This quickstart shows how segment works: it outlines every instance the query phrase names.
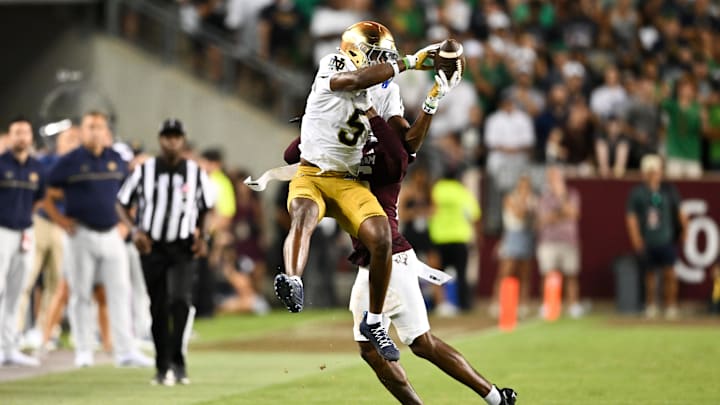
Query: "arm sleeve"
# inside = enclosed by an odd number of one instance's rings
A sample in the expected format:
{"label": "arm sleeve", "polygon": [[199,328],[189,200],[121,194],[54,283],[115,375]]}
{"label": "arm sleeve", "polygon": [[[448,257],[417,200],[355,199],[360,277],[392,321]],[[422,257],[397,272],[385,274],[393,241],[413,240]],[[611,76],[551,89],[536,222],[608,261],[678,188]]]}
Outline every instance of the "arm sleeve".
{"label": "arm sleeve", "polygon": [[34,201],[38,201],[43,199],[45,197],[47,177],[46,170],[42,167],[38,172],[38,188],[34,196]]}
{"label": "arm sleeve", "polygon": [[342,72],[347,72],[354,70],[354,66],[350,60],[343,55],[336,53],[327,55],[319,61],[319,67],[313,85],[313,90],[318,93],[327,92],[333,92],[330,88],[330,79],[336,74]]}
{"label": "arm sleeve", "polygon": [[70,175],[69,170],[69,166],[68,161],[65,157],[61,157],[48,171],[48,177],[47,182],[50,187],[63,187],[66,183],[67,179]]}
{"label": "arm sleeve", "polygon": [[299,146],[301,141],[301,137],[297,137],[284,151],[284,159],[286,163],[290,164],[294,164],[300,162],[300,156],[301,154]]}
{"label": "arm sleeve", "polygon": [[136,195],[136,191],[140,183],[142,176],[142,165],[138,165],[135,169],[131,175],[125,179],[118,193],[117,197],[119,202],[126,208],[130,206],[134,200],[134,198]]}
{"label": "arm sleeve", "polygon": [[216,198],[215,189],[212,185],[208,176],[206,172],[202,169],[198,167],[199,174],[198,177],[198,187],[197,187],[200,192],[199,201],[199,211],[203,212],[213,208],[215,205]]}
{"label": "arm sleeve", "polygon": [[633,214],[638,215],[637,202],[637,188],[632,188],[631,192],[627,201],[626,208],[626,213],[629,214]]}
{"label": "arm sleeve", "polygon": [[382,117],[376,116],[370,120],[371,127],[379,143],[381,152],[375,157],[381,159],[380,163],[376,161],[375,166],[379,164],[385,167],[382,177],[385,182],[397,182],[401,180],[407,167],[407,153],[401,138]]}

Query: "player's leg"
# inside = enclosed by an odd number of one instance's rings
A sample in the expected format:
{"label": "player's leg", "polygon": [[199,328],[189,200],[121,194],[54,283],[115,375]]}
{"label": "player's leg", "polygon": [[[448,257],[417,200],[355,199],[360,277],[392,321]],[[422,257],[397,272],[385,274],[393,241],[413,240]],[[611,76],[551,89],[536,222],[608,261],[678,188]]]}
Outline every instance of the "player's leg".
{"label": "player's leg", "polygon": [[6,278],[7,283],[5,287],[4,302],[2,306],[3,313],[0,317],[2,321],[0,324],[2,336],[3,348],[6,363],[24,366],[39,366],[39,360],[21,353],[18,346],[20,332],[18,328],[18,317],[25,314],[20,314],[18,310],[18,305],[25,286],[29,283],[28,279],[32,270],[34,256],[34,252],[31,245],[29,250],[21,252],[17,251],[12,256]]}
{"label": "player's leg", "polygon": [[141,255],[142,267],[146,286],[150,300],[150,310],[152,322],[151,327],[151,331],[155,349],[155,363],[158,376],[163,380],[170,366],[170,355],[167,343],[169,338],[169,317],[167,275],[168,267],[167,258],[160,252],[153,250],[147,255]]}
{"label": "player's leg", "polygon": [[68,256],[72,257],[72,265],[67,266],[67,281],[70,292],[69,303],[69,308],[76,353],[75,364],[79,367],[86,367],[94,364],[93,355],[93,340],[92,333],[94,321],[92,314],[92,299],[94,274],[96,270],[96,260],[92,253],[99,246],[91,239],[90,231],[79,226],[75,234],[68,238]]}
{"label": "player's leg", "polygon": [[110,332],[110,325],[107,302],[107,296],[105,292],[105,287],[102,285],[95,285],[93,294],[97,305],[98,319],[98,324],[101,341],[104,351],[108,353],[112,353],[112,338]]}
{"label": "player's leg", "polygon": [[367,247],[371,254],[369,269],[370,273],[369,280],[369,312],[380,315],[382,312],[386,294],[391,274],[391,261],[392,247],[390,227],[386,216],[374,216],[363,221],[358,231],[358,239]]}
{"label": "player's leg", "polygon": [[453,378],[465,385],[480,395],[490,405],[510,405],[514,404],[516,395],[514,391],[508,388],[498,389],[473,368],[470,364],[459,352],[449,345],[429,332],[417,337],[410,347],[414,354],[429,361]]}
{"label": "player's leg", "polygon": [[124,243],[115,229],[107,232],[97,234],[97,239],[102,247],[100,254],[100,271],[105,287],[115,361],[117,366],[134,366],[149,367],[152,363],[150,359],[141,354],[136,348],[131,332],[132,327],[131,316],[130,291],[130,280],[128,258]]}
{"label": "player's leg", "polygon": [[172,322],[172,329],[170,333],[170,359],[176,379],[183,384],[188,384],[189,380],[187,376],[185,357],[183,351],[184,334],[189,317],[192,300],[192,291],[196,262],[190,257],[181,257],[176,263],[167,273],[168,293],[170,314]]}
{"label": "player's leg", "polygon": [[283,249],[285,272],[276,275],[274,282],[274,289],[277,296],[290,312],[300,312],[303,308],[304,295],[301,277],[307,263],[311,237],[319,221],[325,214],[326,207],[324,198],[317,185],[322,178],[316,175],[320,169],[307,166],[300,166],[295,176],[289,184],[288,205],[287,206],[291,221],[290,229],[285,241]]}
{"label": "player's leg", "polygon": [[675,319],[678,315],[677,302],[678,286],[677,277],[674,268],[671,266],[663,268],[664,301],[665,305],[665,316],[669,319]]}
{"label": "player's leg", "polygon": [[380,381],[393,396],[402,404],[422,404],[422,401],[409,382],[406,374],[399,362],[389,361],[380,356],[371,343],[366,342],[358,342],[362,358],[373,370]]}
{"label": "player's leg", "polygon": [[284,245],[284,258],[286,273],[290,276],[297,276],[301,277],[307,262],[311,236],[317,226],[319,219],[320,208],[315,200],[307,198],[299,197],[291,200],[289,206],[289,211],[291,219],[291,224],[289,232]]}
{"label": "player's leg", "polygon": [[[369,305],[369,271],[365,268],[360,268],[352,288],[349,307],[353,315],[353,335],[360,348],[361,356],[373,370],[381,382],[402,404],[417,404],[422,403],[407,379],[405,372],[398,362],[391,362],[380,356],[375,348],[361,332],[360,327]],[[383,322],[385,329],[390,325],[390,317],[383,316]],[[402,297],[394,296],[393,303],[402,305]],[[421,293],[418,286],[418,292],[422,306],[421,310],[425,309]],[[396,284],[403,280],[394,278],[390,282]],[[392,274],[395,275],[402,274],[401,270]],[[396,286],[402,289],[402,284]],[[414,282],[418,282],[416,276]]]}

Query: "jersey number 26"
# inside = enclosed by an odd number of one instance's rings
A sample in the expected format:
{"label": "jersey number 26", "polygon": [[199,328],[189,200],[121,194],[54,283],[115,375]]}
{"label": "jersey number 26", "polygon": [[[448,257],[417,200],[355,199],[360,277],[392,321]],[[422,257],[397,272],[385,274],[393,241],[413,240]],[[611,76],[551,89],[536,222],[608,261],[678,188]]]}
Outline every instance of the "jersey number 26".
{"label": "jersey number 26", "polygon": [[355,109],[354,111],[347,121],[348,128],[344,128],[339,131],[338,136],[340,142],[349,146],[355,146],[357,143],[360,136],[365,132],[366,128],[360,117],[365,115],[364,112],[359,109]]}

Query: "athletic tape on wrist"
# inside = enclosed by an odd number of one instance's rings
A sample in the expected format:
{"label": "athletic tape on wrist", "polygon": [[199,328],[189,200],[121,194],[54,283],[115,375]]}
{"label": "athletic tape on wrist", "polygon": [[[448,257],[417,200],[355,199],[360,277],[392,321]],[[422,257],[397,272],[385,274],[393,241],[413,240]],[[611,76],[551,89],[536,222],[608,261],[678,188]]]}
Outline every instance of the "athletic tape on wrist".
{"label": "athletic tape on wrist", "polygon": [[396,77],[400,72],[399,68],[398,63],[396,60],[392,60],[388,62],[391,66],[394,72],[393,77]]}
{"label": "athletic tape on wrist", "polygon": [[424,102],[422,108],[425,113],[432,115],[437,111],[438,105],[438,100],[430,97],[427,97]]}

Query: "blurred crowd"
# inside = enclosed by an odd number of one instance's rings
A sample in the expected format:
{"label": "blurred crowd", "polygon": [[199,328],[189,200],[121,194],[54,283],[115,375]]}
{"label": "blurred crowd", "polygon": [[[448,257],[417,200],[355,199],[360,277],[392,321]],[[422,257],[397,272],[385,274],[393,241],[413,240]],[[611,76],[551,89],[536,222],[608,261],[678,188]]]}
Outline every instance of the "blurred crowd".
{"label": "blurred crowd", "polygon": [[[453,165],[459,160],[468,166],[485,167],[491,174],[503,160],[562,163],[578,174],[621,178],[628,169],[637,169],[644,154],[660,153],[667,158],[669,177],[696,177],[720,167],[720,7],[707,0],[609,0],[605,1],[533,0],[181,0],[179,10],[184,30],[194,36],[202,27],[234,42],[243,55],[251,53],[280,66],[312,74],[320,57],[338,47],[340,35],[352,23],[370,18],[389,26],[402,55],[451,36],[463,42],[467,64],[464,83],[449,96],[437,116],[432,129],[433,143]],[[432,83],[432,75],[409,71],[398,78],[410,119],[420,109],[421,96]],[[208,76],[217,78],[222,67],[211,42],[197,42],[197,66],[207,71]]]}

